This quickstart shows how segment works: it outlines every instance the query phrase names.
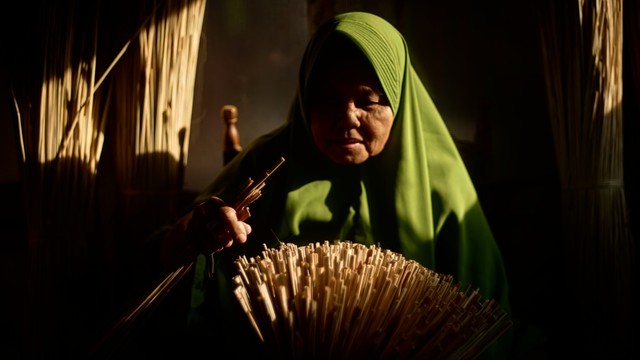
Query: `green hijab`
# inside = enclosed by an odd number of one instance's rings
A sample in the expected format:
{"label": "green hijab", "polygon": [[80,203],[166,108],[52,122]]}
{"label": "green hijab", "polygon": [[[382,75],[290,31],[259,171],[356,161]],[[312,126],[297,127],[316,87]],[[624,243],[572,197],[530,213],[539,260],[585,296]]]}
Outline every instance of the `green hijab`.
{"label": "green hijab", "polygon": [[[448,130],[423,84],[412,66],[405,39],[393,26],[380,17],[368,13],[352,12],[336,16],[316,31],[306,50],[300,67],[298,91],[286,123],[270,133],[256,139],[228,164],[197,200],[216,195],[230,202],[248,177],[257,179],[282,156],[287,160],[267,181],[261,198],[251,206],[253,232],[245,248],[236,245],[226,250],[229,261],[253,247],[255,253],[263,242],[273,246],[276,240],[301,244],[326,240],[351,240],[368,244],[376,244],[399,253],[439,272],[452,275],[463,284],[478,288],[484,297],[497,300],[509,312],[507,281],[501,255],[480,205],[473,184]],[[373,66],[393,109],[394,122],[390,137],[382,153],[357,166],[344,166],[331,163],[318,152],[311,137],[305,110],[309,82],[321,53],[331,36],[344,36],[353,41]]]}

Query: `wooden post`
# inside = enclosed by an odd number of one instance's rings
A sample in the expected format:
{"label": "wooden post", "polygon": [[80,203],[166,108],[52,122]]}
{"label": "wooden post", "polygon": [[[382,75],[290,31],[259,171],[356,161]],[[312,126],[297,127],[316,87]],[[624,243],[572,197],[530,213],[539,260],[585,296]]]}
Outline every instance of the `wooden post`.
{"label": "wooden post", "polygon": [[240,144],[239,133],[236,125],[238,117],[237,107],[233,105],[224,105],[221,110],[222,117],[225,127],[223,134],[223,162],[225,165],[243,149]]}

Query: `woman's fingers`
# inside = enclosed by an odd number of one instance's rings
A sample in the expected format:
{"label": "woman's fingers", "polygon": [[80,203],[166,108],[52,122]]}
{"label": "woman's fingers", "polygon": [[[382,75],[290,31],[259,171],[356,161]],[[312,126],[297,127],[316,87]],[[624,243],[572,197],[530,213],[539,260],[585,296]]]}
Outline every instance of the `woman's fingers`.
{"label": "woman's fingers", "polygon": [[234,208],[228,205],[218,197],[213,197],[195,207],[192,212],[195,220],[193,226],[204,226],[207,231],[193,232],[200,234],[201,239],[197,240],[201,243],[201,248],[203,253],[212,253],[223,249],[232,246],[234,242],[241,243],[245,243],[251,231],[251,226],[243,221],[239,220],[238,215]]}
{"label": "woman's fingers", "polygon": [[230,237],[232,241],[236,241],[239,243],[246,243],[247,238],[251,231],[251,227],[244,222],[238,219],[236,211],[232,208],[228,206],[224,206],[220,208],[225,225],[227,231],[225,233]]}

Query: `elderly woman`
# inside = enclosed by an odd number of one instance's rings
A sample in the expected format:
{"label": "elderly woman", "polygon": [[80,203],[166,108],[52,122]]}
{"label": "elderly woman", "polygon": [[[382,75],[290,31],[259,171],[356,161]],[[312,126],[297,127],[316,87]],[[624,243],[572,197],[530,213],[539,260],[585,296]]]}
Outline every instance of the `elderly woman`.
{"label": "elderly woman", "polygon": [[[236,343],[238,351],[261,351],[248,322],[233,297],[229,284],[236,271],[233,262],[239,255],[258,255],[263,244],[274,245],[280,241],[301,244],[339,239],[379,246],[396,252],[440,273],[451,274],[460,282],[479,289],[483,297],[497,300],[502,308],[509,311],[507,280],[501,255],[485,217],[472,182],[447,128],[411,63],[406,42],[398,31],[382,18],[367,13],[353,12],[335,16],[316,32],[308,45],[300,66],[298,90],[286,122],[278,128],[256,139],[228,164],[199,197],[192,211],[182,218],[167,237],[170,248],[190,246],[201,254],[215,253],[215,275],[198,290],[200,275],[196,274],[192,319],[198,319],[204,347],[217,342],[223,346]],[[251,216],[245,220],[230,205],[248,178],[257,179],[281,157],[285,157],[285,163],[269,177],[260,197],[251,207]],[[483,355],[504,358],[510,336],[504,336]]]}

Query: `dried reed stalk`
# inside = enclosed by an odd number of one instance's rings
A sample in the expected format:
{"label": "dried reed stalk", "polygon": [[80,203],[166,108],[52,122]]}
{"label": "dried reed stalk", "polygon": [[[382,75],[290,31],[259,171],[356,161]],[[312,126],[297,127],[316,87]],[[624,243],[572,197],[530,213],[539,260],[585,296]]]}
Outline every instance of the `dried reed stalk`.
{"label": "dried reed stalk", "polygon": [[[76,307],[75,312],[81,315],[81,310],[68,299],[82,297],[65,293],[69,289],[80,289],[76,285],[84,281],[85,272],[81,265],[88,261],[92,246],[90,232],[95,219],[94,204],[95,182],[104,144],[108,107],[113,88],[104,93],[98,88],[129,48],[130,40],[99,79],[96,75],[98,7],[93,4],[87,7],[95,10],[93,21],[78,10],[85,7],[65,4],[46,3],[51,7],[44,10],[50,25],[45,32],[43,67],[39,93],[25,99],[13,96],[18,119],[19,139],[22,160],[21,175],[25,190],[25,210],[29,233],[29,308],[28,319],[30,332],[26,336],[34,346],[26,346],[38,358],[37,352],[44,351],[53,356],[64,349],[78,348],[78,344],[66,344],[67,341],[81,341],[76,335],[59,332],[60,327],[67,329],[75,316],[65,310],[69,307]],[[162,107],[164,118],[155,138],[166,139],[161,145],[142,145],[145,152],[165,149],[185,165],[188,146],[188,128],[183,121],[190,121],[196,58],[198,52],[200,29],[203,21],[205,1],[165,1],[171,5],[163,19],[151,25],[167,34],[162,44],[150,43],[146,52],[159,53],[152,58],[154,69],[164,69],[162,76],[146,73],[145,78],[159,78],[162,83],[144,91],[146,97],[155,96],[159,87],[163,93],[161,104],[171,104],[172,108]],[[139,86],[130,80],[141,78],[135,72],[118,85],[127,90]],[[178,178],[175,170],[166,166],[164,178]],[[122,118],[117,115],[113,117],[123,124],[135,124],[129,116]],[[147,115],[155,112],[155,100],[147,103]],[[151,114],[142,127],[148,129],[153,128]],[[59,315],[45,324],[41,320],[50,318],[55,314]],[[83,327],[78,324],[75,328],[80,332]],[[177,147],[178,139],[186,139]],[[174,117],[181,122],[174,126]],[[150,23],[147,18],[142,27]],[[124,154],[135,158],[134,153]],[[145,183],[152,182],[150,175]],[[88,301],[78,300],[82,305]]]}
{"label": "dried reed stalk", "polygon": [[78,20],[75,12],[71,11],[62,16],[53,5],[50,10],[50,25],[45,43],[45,56],[43,60],[42,81],[38,86],[39,92],[34,98],[14,99],[18,120],[20,153],[23,166],[21,175],[27,189],[27,212],[30,226],[36,229],[55,227],[65,230],[82,227],[91,217],[87,210],[93,206],[94,184],[98,165],[103,149],[107,109],[102,107],[96,76],[97,40],[97,27],[88,36],[80,29],[76,29]]}
{"label": "dried reed stalk", "polygon": [[341,241],[304,245],[282,244],[276,249],[264,248],[262,255],[251,259],[241,256],[236,261],[238,275],[234,276],[235,293],[253,328],[269,351],[270,357],[324,359],[359,359],[372,358],[387,359],[410,358],[447,359],[473,359],[512,325],[506,314],[494,300],[482,300],[477,290],[461,289],[450,275],[439,274],[396,253],[373,246]]}
{"label": "dried reed stalk", "polygon": [[[107,110],[99,99],[109,95],[100,90],[96,81],[97,43],[97,21],[87,21],[78,8],[47,2],[47,15],[44,32],[42,67],[35,84],[27,84],[26,95],[19,98],[14,94],[18,122],[21,163],[21,179],[24,190],[23,202],[28,232],[28,293],[26,299],[26,350],[28,357],[55,356],[78,346],[70,340],[80,341],[83,326],[81,317],[87,309],[85,300],[72,305],[68,298],[79,298],[77,283],[84,281],[85,267],[91,248],[88,235],[94,222],[96,176],[103,149]],[[97,9],[88,5],[93,14],[97,18]]]}
{"label": "dried reed stalk", "polygon": [[549,109],[562,190],[566,288],[570,294],[568,315],[572,315],[568,331],[581,334],[572,337],[580,342],[574,346],[584,349],[586,354],[614,354],[624,352],[633,341],[627,341],[631,304],[633,245],[630,234],[623,177],[622,76],[622,0],[577,0],[564,2],[553,1],[550,5],[548,16],[542,24],[542,47]]}
{"label": "dried reed stalk", "polygon": [[179,191],[182,187],[184,170],[188,160],[189,137],[199,46],[206,5],[205,0],[166,0],[163,5],[154,9],[150,21],[144,23],[139,32],[137,41],[133,42],[130,50],[119,66],[115,79],[117,99],[115,103],[118,121],[116,127],[115,142],[116,173],[120,187],[125,192]]}

